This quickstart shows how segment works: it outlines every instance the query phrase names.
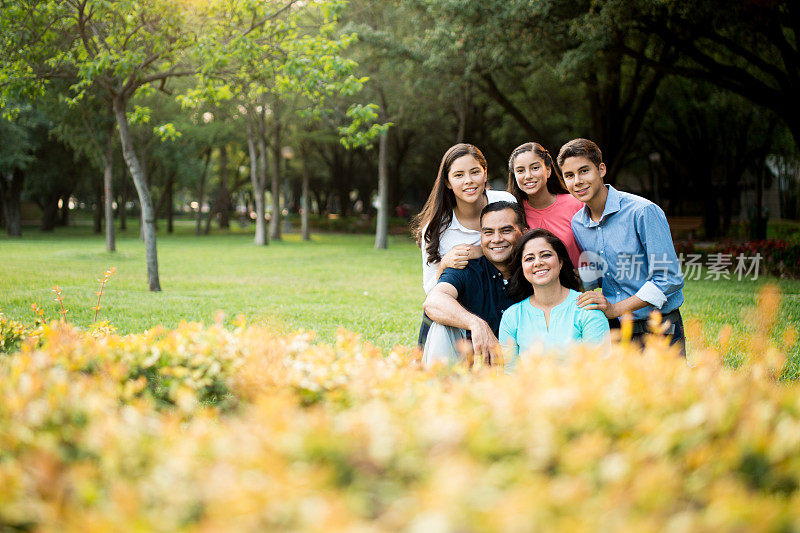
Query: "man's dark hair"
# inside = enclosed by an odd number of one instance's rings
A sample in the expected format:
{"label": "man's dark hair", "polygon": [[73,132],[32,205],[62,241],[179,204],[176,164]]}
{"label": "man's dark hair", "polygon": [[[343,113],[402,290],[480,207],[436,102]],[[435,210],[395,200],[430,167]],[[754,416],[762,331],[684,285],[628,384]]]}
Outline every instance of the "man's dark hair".
{"label": "man's dark hair", "polygon": [[517,225],[520,230],[524,232],[528,229],[528,226],[523,209],[517,202],[513,202],[502,200],[489,203],[483,208],[480,214],[480,223],[482,224],[483,218],[487,213],[501,211],[506,209],[510,209],[515,213],[517,220]]}
{"label": "man's dark hair", "polygon": [[564,161],[570,157],[585,157],[597,167],[602,163],[602,153],[597,144],[590,140],[582,138],[578,138],[570,141],[563,145],[560,150],[557,159],[559,167],[563,166]]}

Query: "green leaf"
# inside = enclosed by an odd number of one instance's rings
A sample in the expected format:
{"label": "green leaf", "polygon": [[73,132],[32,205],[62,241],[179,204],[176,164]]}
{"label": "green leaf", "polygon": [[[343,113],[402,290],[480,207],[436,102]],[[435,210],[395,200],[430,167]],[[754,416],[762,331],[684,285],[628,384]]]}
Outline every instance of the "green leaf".
{"label": "green leaf", "polygon": [[170,123],[166,123],[153,129],[154,132],[159,138],[162,142],[169,141],[174,141],[182,136],[181,132],[176,130],[174,124]]}
{"label": "green leaf", "polygon": [[128,123],[132,125],[137,124],[145,124],[149,122],[151,112],[149,107],[134,105],[134,111],[127,114]]}

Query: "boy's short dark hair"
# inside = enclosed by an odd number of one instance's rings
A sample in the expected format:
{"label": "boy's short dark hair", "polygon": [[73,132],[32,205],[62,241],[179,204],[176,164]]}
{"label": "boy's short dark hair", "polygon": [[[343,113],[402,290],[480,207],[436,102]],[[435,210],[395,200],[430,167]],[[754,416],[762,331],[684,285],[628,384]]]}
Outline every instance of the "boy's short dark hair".
{"label": "boy's short dark hair", "polygon": [[505,209],[511,209],[516,215],[518,228],[523,232],[528,229],[528,226],[523,208],[516,202],[502,200],[489,203],[483,208],[480,214],[480,223],[482,224],[483,218],[487,213],[501,211]]}
{"label": "boy's short dark hair", "polygon": [[570,141],[563,145],[560,150],[557,159],[559,167],[563,166],[564,161],[570,157],[585,157],[598,167],[602,162],[602,153],[597,144],[590,140],[582,138],[578,138]]}

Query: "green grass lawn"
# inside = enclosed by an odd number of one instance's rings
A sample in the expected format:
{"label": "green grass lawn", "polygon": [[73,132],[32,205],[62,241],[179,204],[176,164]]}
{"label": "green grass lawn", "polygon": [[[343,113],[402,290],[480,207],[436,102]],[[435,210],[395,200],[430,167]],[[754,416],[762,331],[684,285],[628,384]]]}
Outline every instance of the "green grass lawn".
{"label": "green grass lawn", "polygon": [[265,247],[253,246],[251,234],[234,232],[195,238],[190,228],[177,227],[178,235],[158,234],[159,267],[162,292],[153,294],[147,290],[144,247],[135,228],[117,235],[117,253],[106,253],[103,236],[93,236],[89,228],[71,227],[45,235],[34,229],[25,230],[23,239],[0,238],[0,306],[7,316],[20,320],[32,319],[31,304],[36,301],[53,319],[58,317],[52,289],[55,284],[61,286],[70,321],[83,325],[91,324],[100,276],[113,265],[118,272],[109,280],[98,319],[108,319],[122,333],[141,331],[158,324],[173,328],[182,320],[211,322],[217,310],[223,310],[230,319],[241,313],[254,322],[266,322],[282,331],[315,330],[323,340],[331,340],[339,326],[358,332],[379,346],[412,345],[416,340],[423,296],[418,251],[406,238],[390,238],[389,250],[373,250],[373,238],[361,235],[312,235],[312,242],[301,242],[299,234],[289,234]]}
{"label": "green grass lawn", "polygon": [[[330,341],[340,326],[362,334],[364,338],[384,348],[399,344],[410,346],[415,343],[423,299],[419,250],[408,238],[391,237],[388,250],[374,250],[372,235],[314,234],[311,242],[302,242],[296,233],[263,247],[253,246],[251,233],[240,228],[203,237],[194,237],[190,223],[178,225],[175,235],[158,234],[161,293],[147,292],[144,247],[134,226],[117,236],[117,253],[105,253],[103,236],[94,235],[84,226],[57,229],[53,234],[27,228],[21,240],[0,236],[0,309],[11,318],[29,322],[33,317],[30,307],[34,302],[45,308],[49,317],[57,318],[57,308],[51,289],[55,285],[61,286],[70,321],[85,326],[92,321],[98,283],[103,271],[114,266],[118,272],[108,283],[99,317],[113,323],[121,333],[141,331],[159,324],[172,328],[182,320],[211,322],[217,309],[225,312],[229,321],[241,312],[250,322],[267,323],[281,332],[303,329],[316,331],[320,339]],[[776,338],[789,326],[800,325],[800,281],[762,278],[757,281],[686,281],[684,317],[698,319],[705,325],[705,337],[713,342],[720,328],[727,323],[734,327],[734,339],[752,329],[752,311],[759,286],[767,281],[777,282],[783,291]],[[800,354],[797,344],[788,350],[793,364],[790,375],[796,376]]]}

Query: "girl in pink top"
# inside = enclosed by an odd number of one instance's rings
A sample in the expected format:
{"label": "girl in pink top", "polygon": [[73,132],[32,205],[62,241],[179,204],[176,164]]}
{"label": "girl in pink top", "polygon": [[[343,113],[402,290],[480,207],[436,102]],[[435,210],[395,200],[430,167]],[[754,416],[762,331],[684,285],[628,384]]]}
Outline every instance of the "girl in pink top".
{"label": "girl in pink top", "polygon": [[579,264],[580,250],[572,232],[570,223],[574,214],[582,208],[583,204],[568,193],[548,151],[540,144],[533,142],[527,142],[514,149],[509,159],[509,174],[507,191],[514,195],[523,207],[530,228],[546,228],[560,238],[566,246],[569,256],[576,268]]}

